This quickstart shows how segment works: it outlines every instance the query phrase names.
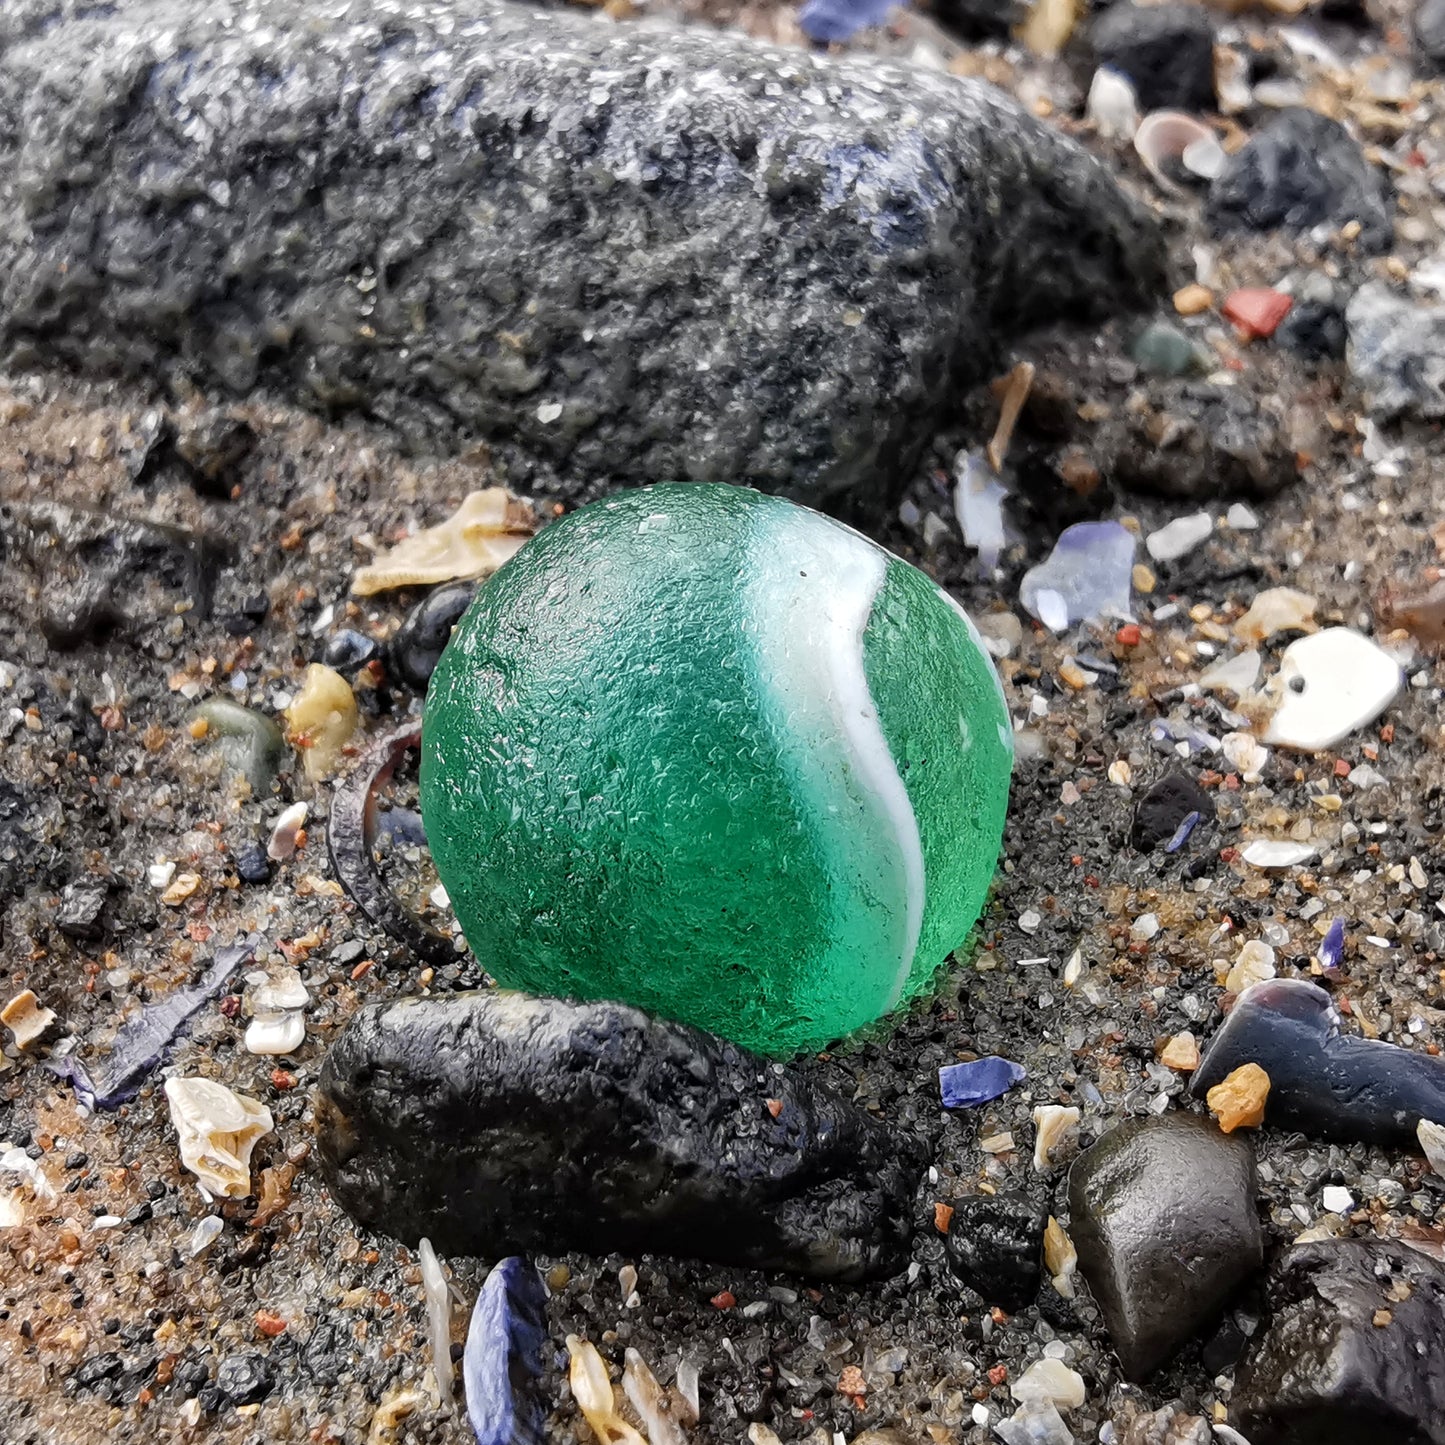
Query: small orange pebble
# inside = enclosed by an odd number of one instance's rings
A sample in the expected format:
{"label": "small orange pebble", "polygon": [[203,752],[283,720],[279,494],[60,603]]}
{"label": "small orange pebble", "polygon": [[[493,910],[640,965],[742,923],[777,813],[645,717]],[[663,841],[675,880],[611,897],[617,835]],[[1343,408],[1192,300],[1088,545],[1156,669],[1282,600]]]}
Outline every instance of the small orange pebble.
{"label": "small orange pebble", "polygon": [[349,976],[352,981],[356,981],[365,976],[374,966],[374,960],[366,959],[356,965]]}
{"label": "small orange pebble", "polygon": [[254,1317],[256,1328],[264,1337],[273,1338],[285,1332],[287,1328],[287,1321],[277,1313],[263,1309],[257,1311]]}
{"label": "small orange pebble", "polygon": [[193,739],[200,740],[205,738],[209,731],[209,725],[205,717],[197,717],[191,721],[188,727],[189,734]]}
{"label": "small orange pebble", "polygon": [[1220,1083],[1207,1092],[1207,1105],[1217,1117],[1221,1130],[1229,1134],[1239,1127],[1257,1127],[1263,1122],[1266,1102],[1270,1087],[1269,1076],[1261,1066],[1251,1062],[1236,1068]]}
{"label": "small orange pebble", "polygon": [[765,1102],[766,1107],[772,1118],[777,1119],[780,1115],[783,1109],[783,1104],[780,1098],[767,1098]]}
{"label": "small orange pebble", "polygon": [[1393,722],[1382,727],[1379,731],[1379,737],[1381,742],[1387,744],[1393,744],[1395,733],[1395,728]]}
{"label": "small orange pebble", "polygon": [[986,1375],[990,1384],[996,1387],[1002,1385],[1008,1379],[1008,1370],[1006,1365],[1000,1364],[990,1368]]}
{"label": "small orange pebble", "polygon": [[1280,292],[1266,288],[1243,288],[1232,293],[1225,301],[1221,309],[1224,316],[1233,323],[1245,339],[1267,338],[1273,334],[1293,306],[1292,298]]}
{"label": "small orange pebble", "polygon": [[1352,770],[1350,764],[1345,760],[1341,758],[1336,760],[1333,767],[1333,771],[1335,776],[1342,779],[1348,777]]}
{"label": "small orange pebble", "polygon": [[1120,646],[1133,647],[1139,645],[1141,638],[1141,630],[1137,623],[1129,623],[1119,628],[1116,634],[1116,641]]}
{"label": "small orange pebble", "polygon": [[281,1091],[288,1091],[294,1088],[297,1082],[295,1076],[289,1072],[279,1067],[272,1070],[270,1079],[272,1086]]}
{"label": "small orange pebble", "polygon": [[941,1202],[934,1202],[934,1222],[936,1230],[940,1233],[945,1235],[949,1233],[955,1211],[952,1205]]}
{"label": "small orange pebble", "polygon": [[721,1311],[730,1310],[736,1305],[736,1297],[729,1290],[722,1290],[711,1298],[709,1302],[715,1308]]}
{"label": "small orange pebble", "polygon": [[858,1365],[849,1365],[844,1368],[840,1375],[837,1388],[838,1393],[856,1397],[863,1397],[866,1393],[867,1385],[861,1369]]}
{"label": "small orange pebble", "polygon": [[1176,312],[1183,316],[1191,316],[1200,314],[1210,309],[1213,304],[1214,298],[1212,291],[1207,287],[1198,283],[1193,283],[1176,291],[1172,299]]}

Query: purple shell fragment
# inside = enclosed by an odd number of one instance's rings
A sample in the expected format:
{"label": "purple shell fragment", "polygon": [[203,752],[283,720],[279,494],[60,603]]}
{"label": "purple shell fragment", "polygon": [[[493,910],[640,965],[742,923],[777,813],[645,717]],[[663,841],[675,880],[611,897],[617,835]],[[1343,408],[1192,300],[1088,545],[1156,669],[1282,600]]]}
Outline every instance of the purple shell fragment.
{"label": "purple shell fragment", "polygon": [[1244,990],[1225,1023],[1210,1042],[1189,1087],[1200,1100],[1233,1070],[1251,1061],[1264,1069],[1271,1079],[1264,1123],[1328,1139],[1411,1146],[1421,1119],[1445,1125],[1445,1059],[1341,1031],[1342,1019],[1326,990],[1300,979],[1269,979]]}
{"label": "purple shell fragment", "polygon": [[942,1107],[949,1109],[976,1106],[999,1097],[1028,1076],[1024,1066],[997,1056],[991,1056],[972,1061],[946,1066],[938,1070]]}
{"label": "purple shell fragment", "polygon": [[1345,934],[1345,920],[1337,917],[1331,924],[1320,945],[1318,956],[1321,967],[1326,971],[1338,970],[1343,957]]}
{"label": "purple shell fragment", "polygon": [[492,1269],[480,1293],[471,1318],[462,1363],[468,1416],[479,1445],[544,1445],[546,1409],[536,1385],[543,1371],[547,1331],[545,1317],[546,1289],[537,1270],[523,1258],[515,1256],[501,1259]]}
{"label": "purple shell fragment", "polygon": [[89,1109],[112,1110],[135,1097],[146,1077],[160,1064],[168,1048],[202,1006],[220,991],[241,966],[253,956],[262,939],[255,933],[240,942],[218,950],[204,974],[195,984],[175,990],[157,1003],[146,1008],[116,1033],[103,1068],[93,1075],[74,1054],[49,1061],[51,1070],[72,1084],[79,1102]]}
{"label": "purple shell fragment", "polygon": [[895,7],[896,0],[807,0],[799,15],[800,27],[809,38],[818,43],[839,43],[849,39],[860,30],[882,24]]}
{"label": "purple shell fragment", "polygon": [[1020,584],[1020,601],[1027,612],[1055,632],[1061,632],[1075,622],[1094,620],[1130,620],[1132,573],[1136,543],[1133,534],[1116,521],[1076,523],[1062,531],[1048,559],[1026,572]]}

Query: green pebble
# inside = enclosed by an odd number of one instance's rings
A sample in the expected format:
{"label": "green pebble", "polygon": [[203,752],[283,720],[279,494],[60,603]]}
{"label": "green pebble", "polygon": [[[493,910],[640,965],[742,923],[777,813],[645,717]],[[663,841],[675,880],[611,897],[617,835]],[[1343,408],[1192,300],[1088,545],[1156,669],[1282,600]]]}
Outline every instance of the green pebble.
{"label": "green pebble", "polygon": [[986,899],[1000,846],[1012,763],[1011,726],[998,679],[971,621],[928,577],[838,522],[779,498],[724,484],[671,484],[617,494],[551,524],[479,590],[433,675],[423,721],[421,807],[435,862],[474,954],[497,982],[537,994],[622,1000],[775,1055],[820,1048],[873,1022],[927,986],[948,954],[965,940]]}
{"label": "green pebble", "polygon": [[1206,359],[1197,343],[1177,328],[1165,322],[1155,322],[1148,327],[1138,336],[1131,349],[1131,357],[1145,373],[1163,377],[1178,377],[1205,370]]}
{"label": "green pebble", "polygon": [[286,759],[287,753],[283,733],[273,720],[253,710],[222,698],[211,698],[197,707],[194,715],[208,723],[208,733],[219,737],[223,754],[228,764],[244,774],[255,796],[267,796]]}

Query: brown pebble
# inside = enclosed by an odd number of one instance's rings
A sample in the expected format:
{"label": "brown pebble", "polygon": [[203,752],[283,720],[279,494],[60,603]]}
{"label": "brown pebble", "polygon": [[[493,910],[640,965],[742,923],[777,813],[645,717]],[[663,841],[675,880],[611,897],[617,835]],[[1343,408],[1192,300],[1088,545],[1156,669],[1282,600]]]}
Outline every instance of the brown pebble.
{"label": "brown pebble", "polygon": [[1183,316],[1191,316],[1200,314],[1210,309],[1214,299],[1212,291],[1202,284],[1196,283],[1184,286],[1173,294],[1173,303],[1177,313]]}

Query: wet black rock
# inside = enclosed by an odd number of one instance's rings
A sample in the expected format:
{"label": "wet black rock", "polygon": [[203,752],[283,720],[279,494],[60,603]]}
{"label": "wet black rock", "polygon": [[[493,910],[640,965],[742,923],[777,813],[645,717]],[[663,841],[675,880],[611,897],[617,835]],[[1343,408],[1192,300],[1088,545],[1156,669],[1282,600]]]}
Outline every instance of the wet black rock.
{"label": "wet black rock", "polygon": [[1015,1314],[1033,1302],[1042,1278],[1042,1244],[1048,1211],[1021,1193],[1007,1192],[993,1196],[977,1194],[953,1200],[954,1213],[945,1242],[947,1261],[953,1274],[990,1304]]}
{"label": "wet black rock", "polygon": [[388,648],[389,670],[397,680],[420,692],[426,691],[431,676],[456,624],[468,607],[476,591],[476,582],[461,582],[437,588],[412,609],[391,641]]}
{"label": "wet black rock", "polygon": [[1415,11],[1413,26],[1416,49],[1424,58],[1440,68],[1445,68],[1445,0],[1421,0]]}
{"label": "wet black rock", "polygon": [[1091,38],[1095,62],[1121,72],[1132,82],[1142,110],[1177,109],[1193,112],[1215,110],[1214,31],[1208,12],[1198,6],[1174,4],[1149,6],[1126,3],[1111,5],[1093,24]]}
{"label": "wet black rock", "polygon": [[260,884],[268,881],[270,874],[270,865],[265,849],[257,843],[253,842],[242,847],[235,855],[235,865],[237,873],[243,882],[250,884]]}
{"label": "wet black rock", "polygon": [[258,1403],[270,1394],[274,1386],[273,1372],[266,1358],[257,1354],[231,1355],[221,1361],[216,1372],[216,1387],[234,1406]]}
{"label": "wet black rock", "polygon": [[1074,1163],[1069,1176],[1070,1233],[1079,1254],[1079,1266],[1097,1302],[1127,1378],[1145,1380],[1199,1330],[1213,1323],[1232,1292],[1263,1264],[1263,1237],[1255,1206],[1256,1170],[1251,1144],[1194,1115],[1180,1113],[1127,1121],[1113,1129]]}
{"label": "wet black rock", "polygon": [[1271,1318],[1242,1367],[1230,1409],[1253,1445],[1445,1445],[1445,1292],[1445,1266],[1393,1240],[1354,1239],[1300,1244],[1284,1256],[1270,1280]]}
{"label": "wet black rock", "polygon": [[84,1360],[70,1375],[68,1381],[70,1387],[77,1391],[93,1390],[120,1373],[125,1365],[122,1356],[114,1352],[106,1352]]}
{"label": "wet black rock", "polygon": [[1022,0],[932,0],[931,10],[943,26],[960,39],[973,42],[989,39],[1006,39],[1027,14],[1027,7]]}
{"label": "wet black rock", "polygon": [[1339,359],[1345,355],[1347,334],[1344,312],[1341,308],[1328,302],[1314,301],[1297,301],[1281,323],[1274,336],[1277,343],[1310,359]]}
{"label": "wet black rock", "polygon": [[1429,305],[1396,292],[1383,283],[1371,282],[1361,287],[1351,299],[1346,311],[1349,369],[1365,391],[1371,414],[1389,419],[1404,413],[1435,421],[1445,419],[1445,305]]}
{"label": "wet black rock", "polygon": [[104,930],[101,917],[109,892],[109,884],[105,879],[86,877],[67,884],[62,893],[60,903],[55,914],[55,926],[68,937],[81,941],[93,941],[101,937]]}
{"label": "wet black rock", "polygon": [[[583,496],[617,480],[725,479],[820,500],[852,491],[875,496],[909,471],[937,418],[1014,327],[1064,311],[1115,311],[1163,285],[1164,250],[1155,222],[1081,149],[990,87],[918,69],[767,47],[732,33],[603,24],[586,15],[473,0],[317,7],[308,0],[148,0],[76,10],[55,0],[48,25],[32,16],[0,57],[0,362],[194,383],[215,397],[266,389],[319,410],[363,412],[427,452],[482,438],[515,486]],[[215,95],[229,97],[225,126],[210,122]]]}
{"label": "wet black rock", "polygon": [[1207,212],[1216,229],[1271,230],[1279,227],[1303,232],[1325,223],[1336,229],[1353,220],[1359,223],[1358,249],[1371,254],[1389,249],[1394,238],[1390,193],[1384,174],[1367,160],[1361,149],[1341,124],[1310,109],[1289,108],[1256,134],[1230,161],[1211,187]]}
{"label": "wet black rock", "polygon": [[487,990],[364,1008],[351,1021],[322,1066],[317,1108],[320,1159],[334,1197],[362,1222],[413,1243],[426,1234],[440,1252],[495,1257],[534,1250],[668,1254],[847,1280],[890,1271],[905,1260],[918,1148],[797,1070],[765,1062],[713,1036],[612,1003],[578,1004]]}
{"label": "wet black rock", "polygon": [[342,629],[329,637],[318,659],[324,665],[349,677],[374,659],[380,651],[377,641],[351,629]]}
{"label": "wet black rock", "polygon": [[1140,798],[1136,806],[1131,832],[1131,842],[1136,849],[1147,852],[1171,841],[1191,813],[1199,813],[1201,825],[1215,818],[1215,801],[1193,778],[1181,773],[1170,773],[1157,780]]}
{"label": "wet black rock", "polygon": [[1207,1047],[1189,1086],[1199,1100],[1236,1068],[1251,1061],[1261,1066],[1271,1078],[1264,1122],[1271,1127],[1297,1130],[1313,1137],[1412,1147],[1419,1119],[1445,1124],[1445,1059],[1378,1040],[1342,1032],[1342,1018],[1326,990],[1301,979],[1272,979],[1247,988]]}

